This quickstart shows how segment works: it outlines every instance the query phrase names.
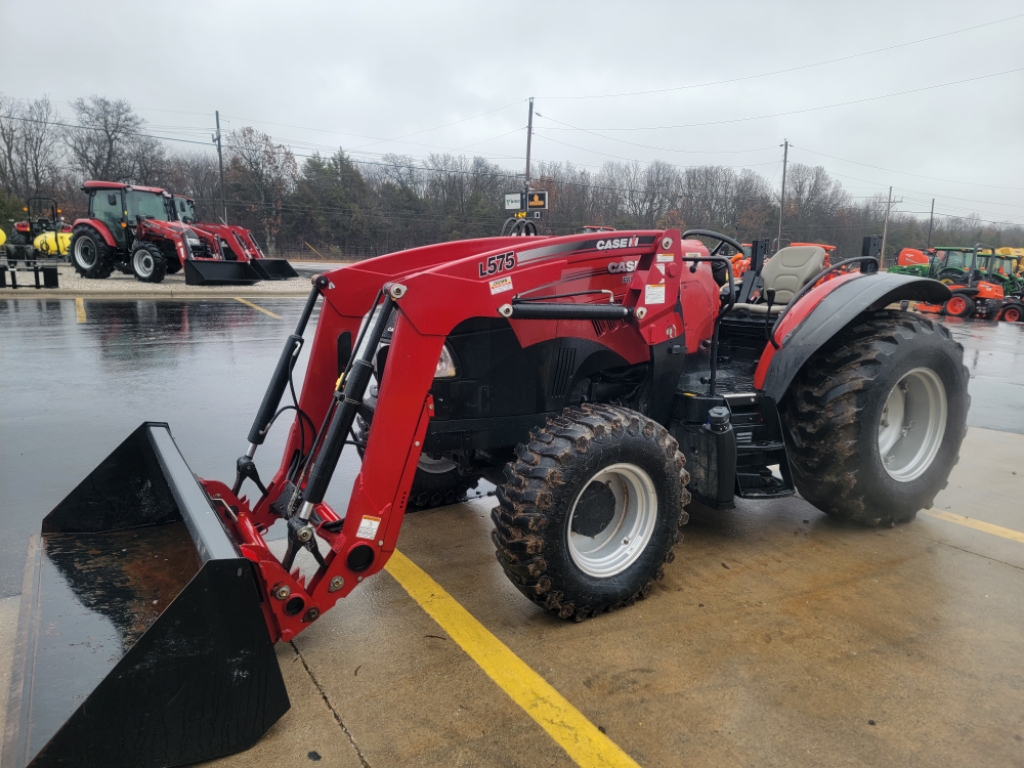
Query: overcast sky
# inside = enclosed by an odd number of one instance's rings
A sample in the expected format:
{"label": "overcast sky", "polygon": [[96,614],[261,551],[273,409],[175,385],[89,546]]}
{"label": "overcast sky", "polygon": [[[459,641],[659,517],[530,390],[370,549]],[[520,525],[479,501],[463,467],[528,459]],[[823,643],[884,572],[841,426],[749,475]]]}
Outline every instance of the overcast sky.
{"label": "overcast sky", "polygon": [[1024,70],[1024,56],[1024,7],[1019,0],[887,2],[547,2],[280,2],[56,0],[0,0],[0,92],[27,99],[46,94],[68,115],[70,99],[93,94],[130,100],[155,134],[207,142],[218,108],[225,130],[251,124],[303,154],[343,147],[361,160],[392,152],[423,158],[431,152],[477,153],[518,171],[524,166],[528,96],[536,96],[534,161],[568,161],[595,169],[610,159],[664,160],[679,166],[710,163],[752,168],[779,183],[783,138],[792,142],[790,161],[824,165],[856,197],[872,196],[894,186],[900,210],[926,212],[933,196],[939,212],[1024,224]]}

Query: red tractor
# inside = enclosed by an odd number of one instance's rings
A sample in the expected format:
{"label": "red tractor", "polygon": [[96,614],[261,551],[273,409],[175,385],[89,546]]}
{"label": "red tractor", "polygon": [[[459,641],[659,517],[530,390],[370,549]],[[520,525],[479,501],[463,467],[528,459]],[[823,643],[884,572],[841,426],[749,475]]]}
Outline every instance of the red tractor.
{"label": "red tractor", "polygon": [[[285,344],[231,481],[200,479],[191,472],[164,423],[144,423],[46,517],[26,575],[16,677],[23,692],[8,717],[8,738],[32,766],[63,764],[81,754],[106,767],[182,765],[250,747],[289,707],[272,643],[291,640],[383,567],[393,553],[423,457],[451,462],[463,479],[486,478],[498,485],[492,536],[499,566],[524,597],[555,617],[584,620],[648,597],[674,556],[691,498],[720,511],[740,499],[780,499],[798,492],[827,515],[872,526],[903,524],[931,505],[958,459],[969,403],[962,349],[940,322],[888,307],[903,300],[945,302],[951,294],[939,281],[879,272],[876,258],[860,257],[823,269],[826,251],[818,246],[788,247],[735,283],[721,245],[743,249],[726,235],[702,230],[663,230],[467,240],[413,249],[347,265],[316,277],[295,330]],[[363,462],[345,510],[324,502],[326,491],[345,447],[352,446]],[[294,411],[284,453],[266,483],[256,468],[255,453],[285,409]],[[282,408],[307,324],[318,304],[320,312],[301,395]],[[96,666],[69,676],[68,649],[83,642]],[[279,558],[266,541],[275,523],[287,531],[287,548]],[[722,295],[711,265],[724,269],[728,291]]]}
{"label": "red tractor", "polygon": [[211,222],[197,222],[194,202],[190,197],[174,194],[168,201],[172,220],[180,221],[214,235],[218,240],[221,252],[226,260],[248,263],[262,279],[273,280],[285,280],[299,275],[286,259],[272,259],[266,257],[256,242],[251,231],[243,227]]}
{"label": "red tractor", "polygon": [[89,196],[88,218],[75,220],[69,251],[71,263],[82,277],[93,279],[107,278],[115,269],[127,274],[134,274],[138,281],[160,283],[166,275],[186,268],[186,283],[191,285],[215,282],[254,283],[260,277],[224,261],[217,240],[210,234],[181,222],[170,220],[165,191],[158,188],[129,185],[117,182],[87,181],[81,189]]}

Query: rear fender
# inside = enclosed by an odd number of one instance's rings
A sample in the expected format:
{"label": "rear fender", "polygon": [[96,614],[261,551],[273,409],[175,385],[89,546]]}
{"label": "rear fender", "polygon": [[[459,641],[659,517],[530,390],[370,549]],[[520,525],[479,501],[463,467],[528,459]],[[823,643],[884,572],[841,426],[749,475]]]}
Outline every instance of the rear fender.
{"label": "rear fender", "polygon": [[892,303],[904,300],[930,302],[940,305],[951,297],[950,289],[936,280],[905,275],[882,273],[863,275],[856,273],[830,282],[836,286],[814,303],[815,295],[820,288],[806,295],[801,302],[811,301],[810,311],[794,315],[792,325],[788,315],[784,320],[784,328],[778,329],[782,338],[782,347],[777,350],[770,344],[766,346],[755,375],[754,385],[777,402],[781,402],[792,380],[807,361],[816,351],[862,313],[882,309]]}
{"label": "rear fender", "polygon": [[109,230],[108,226],[99,220],[91,218],[84,218],[75,220],[73,227],[76,228],[80,225],[86,225],[97,231],[107,245],[112,248],[118,247],[116,242]]}

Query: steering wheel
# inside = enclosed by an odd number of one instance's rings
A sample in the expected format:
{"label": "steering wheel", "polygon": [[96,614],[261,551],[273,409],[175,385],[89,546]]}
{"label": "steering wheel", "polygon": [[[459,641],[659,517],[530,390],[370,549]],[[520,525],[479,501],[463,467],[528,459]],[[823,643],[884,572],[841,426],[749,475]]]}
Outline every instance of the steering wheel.
{"label": "steering wheel", "polygon": [[708,230],[698,229],[689,229],[682,233],[681,239],[688,239],[689,236],[694,236],[707,237],[718,241],[718,245],[710,252],[710,256],[716,256],[721,249],[723,245],[728,245],[735,249],[737,252],[742,253],[743,249],[742,245],[734,239],[724,234]]}

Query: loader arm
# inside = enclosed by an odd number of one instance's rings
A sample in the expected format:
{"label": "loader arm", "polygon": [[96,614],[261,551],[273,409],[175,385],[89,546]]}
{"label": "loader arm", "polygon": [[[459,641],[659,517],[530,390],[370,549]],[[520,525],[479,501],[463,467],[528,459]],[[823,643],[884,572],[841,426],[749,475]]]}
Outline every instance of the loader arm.
{"label": "loader arm", "polygon": [[[602,255],[600,245],[612,240],[588,235],[546,239],[501,238],[459,242],[402,252],[324,274],[323,303],[298,406],[319,429],[316,444],[308,426],[294,420],[282,461],[265,494],[252,507],[220,482],[203,481],[246,555],[258,565],[269,598],[265,608],[272,638],[289,640],[385,564],[394,550],[433,406],[430,391],[445,339],[459,323],[472,318],[503,318],[520,327],[534,319],[559,320],[559,336],[591,333],[595,318],[626,320],[622,333],[632,336],[633,346],[641,349],[683,336],[681,278],[699,279],[683,266],[683,247],[678,232],[625,233],[616,255],[637,263],[619,302],[611,303],[602,292],[544,301],[544,292],[579,273]],[[369,377],[366,372],[392,308],[398,311],[372,424],[345,514],[339,514],[322,500]],[[309,546],[307,525],[330,550],[319,555],[317,569],[307,581],[292,565],[291,554]],[[283,513],[287,517],[292,545],[282,562],[269,551],[261,535]],[[707,252],[696,242],[684,244],[690,255]],[[353,350],[366,316],[365,344]],[[382,301],[381,311],[373,316],[375,301]],[[699,338],[684,340],[695,347]]]}

